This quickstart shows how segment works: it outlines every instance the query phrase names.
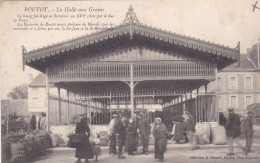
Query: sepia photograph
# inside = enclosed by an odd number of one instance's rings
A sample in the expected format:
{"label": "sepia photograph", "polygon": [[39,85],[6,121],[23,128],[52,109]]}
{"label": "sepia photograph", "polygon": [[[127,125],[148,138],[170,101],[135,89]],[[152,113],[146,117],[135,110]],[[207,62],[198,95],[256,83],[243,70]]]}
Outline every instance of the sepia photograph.
{"label": "sepia photograph", "polygon": [[1,103],[1,163],[79,163],[83,162],[126,163],[149,163],[156,162],[181,163],[260,163],[260,0],[238,0],[234,1],[222,0],[159,0],[121,0],[94,0],[92,1],[0,1],[0,35]]}

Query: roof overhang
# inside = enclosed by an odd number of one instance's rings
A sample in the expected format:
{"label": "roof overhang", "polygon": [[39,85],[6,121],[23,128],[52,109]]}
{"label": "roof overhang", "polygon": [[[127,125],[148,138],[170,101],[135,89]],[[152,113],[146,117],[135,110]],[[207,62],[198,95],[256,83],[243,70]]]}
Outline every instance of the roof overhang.
{"label": "roof overhang", "polygon": [[[101,31],[85,36],[64,42],[27,52],[23,46],[23,65],[27,65],[33,68],[43,71],[45,68],[46,64],[41,65],[41,69],[33,63],[42,60],[47,60],[55,57],[56,56],[71,53],[78,49],[88,48],[90,46],[100,43],[106,43],[106,41],[113,40],[121,37],[125,37],[130,40],[137,36],[142,36],[140,37],[145,38],[157,40],[162,43],[166,43],[175,46],[181,47],[188,50],[195,50],[204,54],[208,54],[209,57],[213,56],[221,58],[221,62],[225,62],[226,59],[229,64],[233,63],[239,60],[240,52],[240,44],[235,48],[230,48],[230,47],[217,44],[198,39],[193,38],[186,36],[158,29],[144,25],[140,23],[129,22],[129,23],[119,25],[119,26]],[[219,60],[215,61],[219,63]],[[224,64],[225,66],[228,64]],[[224,68],[223,66],[220,68]]]}

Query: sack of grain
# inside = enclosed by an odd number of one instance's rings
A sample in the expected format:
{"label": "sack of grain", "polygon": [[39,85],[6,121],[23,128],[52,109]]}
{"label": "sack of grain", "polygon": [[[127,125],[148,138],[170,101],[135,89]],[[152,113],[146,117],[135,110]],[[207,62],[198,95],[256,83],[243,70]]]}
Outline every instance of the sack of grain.
{"label": "sack of grain", "polygon": [[102,140],[100,140],[100,146],[107,146],[109,141],[104,139]]}
{"label": "sack of grain", "polygon": [[218,145],[222,145],[227,144],[226,136],[226,132],[224,127],[222,126],[216,126],[218,127],[214,127],[212,131],[213,139],[213,144]]}
{"label": "sack of grain", "polygon": [[40,133],[40,139],[43,149],[46,150],[47,148],[47,143],[45,135],[41,135]]}
{"label": "sack of grain", "polygon": [[15,163],[22,163],[26,162],[26,157],[25,148],[23,143],[14,143],[14,144],[12,143],[10,147],[11,151],[11,157],[10,162]]}
{"label": "sack of grain", "polygon": [[65,136],[58,135],[58,146],[62,147],[66,147],[69,140],[69,138]]}
{"label": "sack of grain", "polygon": [[3,163],[5,162],[9,162],[7,161],[11,158],[11,154],[10,147],[11,143],[9,139],[10,138],[2,138],[1,143],[1,159]]}
{"label": "sack of grain", "polygon": [[50,136],[50,134],[46,134],[45,136],[47,145],[47,149],[52,147],[52,140]]}
{"label": "sack of grain", "polygon": [[210,142],[210,138],[209,140],[210,134],[210,123],[197,123],[195,127],[196,134],[200,135],[199,136],[199,144],[209,144]]}
{"label": "sack of grain", "polygon": [[43,146],[45,145],[41,142],[43,141],[41,136],[39,135],[34,135],[34,142],[38,148],[37,151],[39,156],[42,156],[46,154],[46,147]]}
{"label": "sack of grain", "polygon": [[108,140],[109,138],[109,136],[107,135],[103,135],[99,137],[101,138],[99,139],[105,140],[103,139]]}
{"label": "sack of grain", "polygon": [[24,142],[25,150],[27,161],[31,162],[32,161],[37,158],[32,154],[33,152],[33,145],[34,141],[33,140],[33,136],[32,139],[30,139],[26,138],[28,139]]}
{"label": "sack of grain", "polygon": [[59,139],[57,134],[50,134],[51,139],[52,143],[52,147],[56,147],[57,146],[59,142],[58,141]]}

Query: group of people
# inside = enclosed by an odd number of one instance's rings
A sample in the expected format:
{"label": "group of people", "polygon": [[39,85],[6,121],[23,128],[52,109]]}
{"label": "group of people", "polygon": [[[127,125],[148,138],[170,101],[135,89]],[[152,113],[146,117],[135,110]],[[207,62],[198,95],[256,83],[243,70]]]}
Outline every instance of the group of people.
{"label": "group of people", "polygon": [[[130,118],[125,114],[120,115],[116,114],[112,114],[112,119],[109,124],[109,128],[108,132],[110,144],[109,142],[109,154],[113,156],[117,155],[119,159],[127,158],[123,154],[123,147],[125,152],[129,155],[134,155],[134,152],[138,150],[139,139],[142,145],[143,154],[148,155],[149,138],[151,131],[151,126],[148,119],[144,114],[140,114],[134,119]],[[85,163],[89,163],[88,159],[93,159],[95,155],[95,151],[90,141],[91,131],[91,125],[89,120],[86,114],[82,114],[80,119],[76,126],[75,134],[79,134],[84,135],[83,143],[82,141],[83,146],[77,147],[75,157],[79,159],[75,163],[80,163],[81,159],[85,159]],[[158,161],[163,161],[164,157],[164,154],[166,150],[167,142],[167,138],[169,134],[168,130],[162,122],[160,118],[156,118],[152,131],[155,138],[155,154],[154,158],[160,160]],[[118,150],[116,149],[118,144]]]}
{"label": "group of people", "polygon": [[[28,116],[17,116],[16,112],[12,112],[14,113],[10,113],[5,120],[2,120],[2,125],[1,123],[2,129],[2,134],[10,131],[25,130],[27,131],[32,130],[47,130],[47,122],[46,115],[43,111],[40,115],[39,118],[36,118],[36,115],[32,115],[31,117],[29,113]],[[18,122],[23,124],[23,126],[19,128],[13,127],[16,126],[16,123],[12,123],[14,122]],[[10,125],[13,124],[13,126]],[[8,126],[8,130],[7,128]]]}
{"label": "group of people", "polygon": [[31,119],[30,120],[30,126],[31,130],[37,130],[35,129],[42,130],[46,131],[47,129],[47,124],[46,113],[42,112],[39,117],[38,122],[37,124],[37,120],[36,115],[32,115]]}
{"label": "group of people", "polygon": [[[149,138],[151,130],[151,127],[147,117],[146,118],[143,114],[139,114],[135,119],[130,118],[130,120],[126,114],[124,114],[119,117],[119,115],[117,114],[113,114],[112,119],[109,124],[109,128],[108,132],[110,141],[109,148],[109,154],[112,155],[117,155],[119,156],[117,157],[121,159],[126,157],[122,155],[123,148],[124,146],[124,151],[128,153],[128,155],[133,155],[135,151],[137,151],[139,140],[139,136],[140,134],[140,139],[143,145],[143,154],[148,154],[148,150]],[[116,139],[118,143],[118,151],[117,153],[116,144]],[[139,130],[139,135],[138,133]]]}
{"label": "group of people", "polygon": [[[109,135],[110,139],[109,150],[109,154],[113,156],[117,155],[119,159],[123,159],[126,157],[122,155],[123,146],[125,152],[129,155],[135,154],[134,152],[138,150],[138,144],[140,140],[142,147],[142,154],[148,155],[149,138],[150,138],[151,130],[155,139],[155,153],[154,158],[160,161],[164,161],[164,154],[166,150],[167,143],[167,139],[169,135],[168,129],[162,122],[161,118],[156,118],[154,125],[152,129],[148,119],[144,114],[138,114],[136,118],[132,119],[132,118],[128,119],[127,115],[123,115],[119,116],[120,115],[114,113],[113,118],[110,122],[109,127]],[[116,147],[116,139],[118,143],[118,153]]]}
{"label": "group of people", "polygon": [[[254,132],[253,129],[253,114],[252,110],[247,112],[247,116],[244,120],[242,125],[238,114],[235,113],[233,108],[229,108],[228,110],[229,112],[228,119],[226,119],[222,113],[220,113],[219,120],[220,125],[224,126],[226,130],[227,140],[228,140],[229,152],[227,155],[230,156],[234,156],[233,141],[235,141],[239,148],[240,147],[243,151],[246,156],[250,151],[251,153],[252,137]],[[244,148],[240,143],[241,136],[242,132],[245,136],[246,140],[246,145]],[[243,125],[242,127],[240,126]],[[243,130],[240,129],[242,128]]]}
{"label": "group of people", "polygon": [[[113,156],[117,155],[118,159],[122,159],[127,158],[123,155],[123,151],[129,155],[134,155],[138,149],[139,141],[140,140],[142,147],[142,153],[146,155],[148,154],[149,137],[152,131],[155,140],[154,149],[154,159],[158,159],[158,161],[163,162],[164,160],[164,154],[166,150],[168,137],[170,134],[166,126],[162,122],[161,118],[156,118],[152,128],[147,117],[143,114],[138,114],[136,118],[130,118],[125,114],[120,115],[116,114],[112,114],[112,119],[109,124],[108,134],[109,136],[109,154]],[[220,125],[224,126],[226,130],[226,134],[228,138],[229,153],[226,155],[230,156],[234,156],[233,143],[234,139],[237,143],[243,150],[246,154],[251,151],[252,138],[253,132],[253,128],[252,117],[253,113],[249,111],[247,116],[244,121],[243,125],[243,132],[246,138],[246,147],[242,148],[238,142],[238,138],[241,134],[241,123],[238,115],[234,113],[234,109],[229,108],[229,114],[228,119],[221,115],[220,116]],[[88,119],[86,115],[83,115],[80,120],[77,124],[76,129],[76,133],[80,134],[84,134],[86,138],[84,142],[85,146],[76,148],[76,157],[78,158],[77,162],[81,162],[81,159],[85,159],[85,162],[88,162],[88,159],[94,158],[93,150],[90,141],[89,143],[89,138],[91,134]],[[191,114],[188,111],[183,118],[179,118],[181,123],[175,123],[177,124],[185,124],[184,128],[185,132],[179,132],[182,134],[178,136],[178,125],[176,127],[175,132],[176,141],[182,139],[180,138],[184,133],[185,140],[190,142],[192,150],[198,147],[193,141],[193,135],[195,131],[195,121]]]}

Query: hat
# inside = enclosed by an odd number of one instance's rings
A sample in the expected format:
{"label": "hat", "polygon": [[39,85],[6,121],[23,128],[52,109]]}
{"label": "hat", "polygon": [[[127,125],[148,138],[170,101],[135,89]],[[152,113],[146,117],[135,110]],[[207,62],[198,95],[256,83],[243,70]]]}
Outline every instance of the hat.
{"label": "hat", "polygon": [[234,111],[234,108],[228,108],[229,113],[230,112]]}
{"label": "hat", "polygon": [[133,119],[131,118],[130,117],[129,122],[130,124],[134,123]]}
{"label": "hat", "polygon": [[138,114],[138,117],[144,117],[144,115],[142,114]]}
{"label": "hat", "polygon": [[112,117],[118,117],[118,114],[113,114]]}

